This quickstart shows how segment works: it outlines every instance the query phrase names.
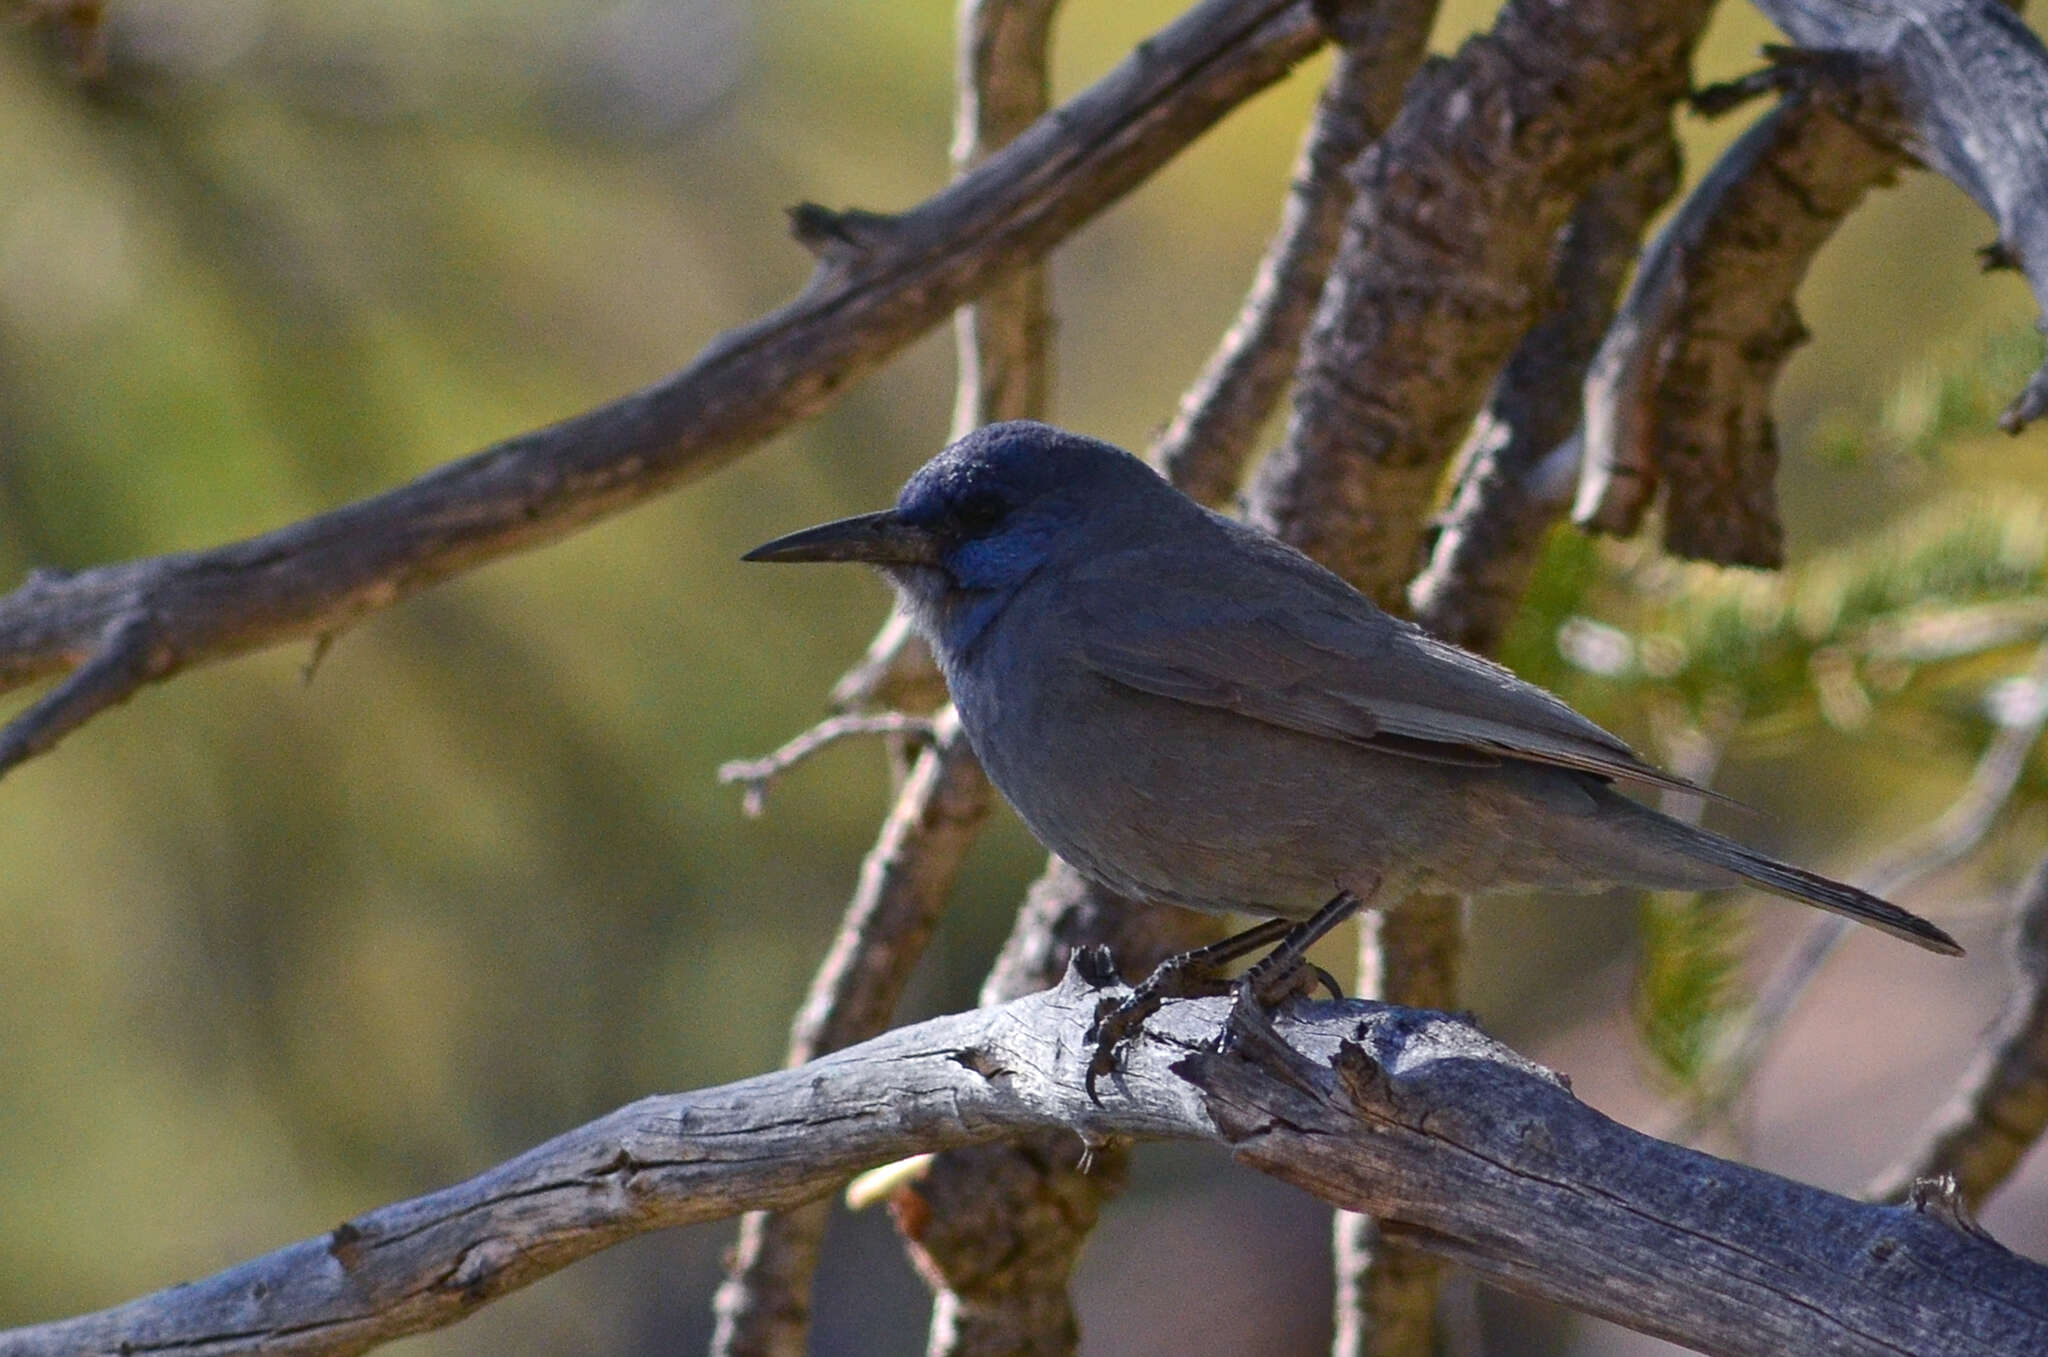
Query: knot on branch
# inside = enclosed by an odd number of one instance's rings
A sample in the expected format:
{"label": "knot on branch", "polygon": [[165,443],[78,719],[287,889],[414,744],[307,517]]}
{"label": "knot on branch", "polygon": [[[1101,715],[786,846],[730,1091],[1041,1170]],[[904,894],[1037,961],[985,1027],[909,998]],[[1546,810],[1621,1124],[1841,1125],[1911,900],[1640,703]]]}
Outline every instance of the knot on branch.
{"label": "knot on branch", "polygon": [[1988,1242],[1997,1243],[1976,1220],[1954,1174],[1945,1172],[1936,1176],[1918,1178],[1912,1184],[1908,1193],[1908,1204],[1915,1213],[1928,1217],[1960,1233]]}
{"label": "knot on branch", "polygon": [[1706,117],[1717,118],[1763,95],[1808,96],[1825,103],[1830,109],[1887,148],[1898,150],[1909,132],[1895,85],[1883,63],[1872,54],[1855,50],[1767,44],[1760,50],[1767,64],[1740,77],[1695,89],[1687,100],[1694,111]]}
{"label": "knot on branch", "polygon": [[330,1231],[327,1240],[327,1252],[346,1270],[353,1268],[360,1259],[365,1236],[362,1230],[352,1222],[345,1221]]}
{"label": "knot on branch", "polygon": [[491,1296],[510,1265],[519,1259],[522,1251],[518,1243],[506,1236],[493,1236],[471,1245],[462,1252],[454,1268],[436,1283],[436,1289],[461,1293],[466,1300],[481,1301]]}
{"label": "knot on branch", "polygon": [[864,257],[880,246],[896,229],[897,217],[859,209],[833,209],[808,200],[786,209],[793,237],[822,262],[829,264],[850,263]]}

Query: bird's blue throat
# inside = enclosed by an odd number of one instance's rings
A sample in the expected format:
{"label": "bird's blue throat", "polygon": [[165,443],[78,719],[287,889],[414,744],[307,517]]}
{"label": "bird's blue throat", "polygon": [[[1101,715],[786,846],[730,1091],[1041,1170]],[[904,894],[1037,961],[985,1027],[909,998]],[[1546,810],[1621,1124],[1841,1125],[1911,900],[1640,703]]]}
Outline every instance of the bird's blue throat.
{"label": "bird's blue throat", "polygon": [[949,550],[939,562],[948,582],[937,616],[941,644],[956,656],[965,656],[1023,585],[1047,562],[1056,533],[1052,528],[1019,525],[986,537],[968,540]]}

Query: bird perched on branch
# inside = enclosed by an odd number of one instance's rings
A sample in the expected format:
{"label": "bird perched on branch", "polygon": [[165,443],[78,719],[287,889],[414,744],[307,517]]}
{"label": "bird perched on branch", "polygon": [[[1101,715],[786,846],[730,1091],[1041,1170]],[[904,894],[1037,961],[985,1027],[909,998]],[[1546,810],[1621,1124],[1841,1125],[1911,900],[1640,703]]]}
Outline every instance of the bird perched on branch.
{"label": "bird perched on branch", "polygon": [[1268,919],[1234,938],[1169,962],[1124,1005],[1123,1030],[1175,987],[1212,981],[1221,966],[1273,942],[1279,946],[1241,982],[1258,1001],[1296,984],[1307,946],[1362,905],[1391,906],[1415,890],[1755,887],[1837,912],[1938,953],[1961,954],[1944,930],[1869,893],[1780,861],[1635,802],[1615,788],[1701,790],[1655,767],[1551,694],[1386,612],[1299,552],[1183,497],[1142,461],[1113,446],[1039,423],[988,425],[951,445],[908,480],[895,507],[793,533],[748,552],[747,561],[871,563],[891,580],[936,656],[976,755],[1033,833],[1084,875],[1125,896]]}

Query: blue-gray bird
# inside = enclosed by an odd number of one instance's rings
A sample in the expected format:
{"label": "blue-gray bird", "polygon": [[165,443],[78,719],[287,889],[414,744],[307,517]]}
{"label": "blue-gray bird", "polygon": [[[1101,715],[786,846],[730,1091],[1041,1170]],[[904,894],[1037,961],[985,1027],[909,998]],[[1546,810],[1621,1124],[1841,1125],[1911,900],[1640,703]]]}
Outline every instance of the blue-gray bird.
{"label": "blue-gray bird", "polygon": [[1299,552],[1183,497],[1142,461],[1108,444],[1037,423],[988,425],[951,445],[908,480],[895,507],[785,536],[747,553],[749,561],[865,561],[886,573],[935,653],[970,741],[991,779],[1041,841],[1086,876],[1126,896],[1277,919],[1200,958],[1211,963],[1281,939],[1290,967],[1309,942],[1361,904],[1391,905],[1416,890],[1756,887],[1840,913],[1936,952],[1961,954],[1944,930],[1871,894],[1777,860],[1632,801],[1615,787],[1692,789],[1547,692],[1386,612]]}

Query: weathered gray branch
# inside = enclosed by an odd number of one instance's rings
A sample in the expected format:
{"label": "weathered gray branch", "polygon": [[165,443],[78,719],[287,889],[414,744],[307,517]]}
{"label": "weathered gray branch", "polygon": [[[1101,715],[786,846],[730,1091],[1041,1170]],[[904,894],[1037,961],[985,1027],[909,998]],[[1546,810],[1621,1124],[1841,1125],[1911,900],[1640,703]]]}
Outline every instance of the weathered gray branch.
{"label": "weathered gray branch", "polygon": [[[968,849],[989,812],[992,792],[954,713],[950,707],[936,720],[932,746],[921,755],[863,865],[858,885],[833,945],[793,1023],[787,1063],[794,1067],[876,1035],[889,1027],[913,966],[922,955]],[[725,1281],[714,1300],[717,1323],[712,1350],[721,1357],[802,1357],[809,1329],[811,1280],[829,1216],[829,1202],[812,1201],[780,1214],[752,1213],[743,1221]]]}
{"label": "weathered gray branch", "polygon": [[1918,1180],[1951,1177],[1964,1204],[1979,1209],[2048,1129],[2048,858],[2042,860],[2016,895],[2011,947],[2018,975],[2005,1012],[1948,1105],[1936,1117],[1924,1141],[1870,1187],[1867,1195],[1878,1201],[1905,1201]]}
{"label": "weathered gray branch", "polygon": [[[1231,1018],[1228,999],[1172,1003],[1152,1020],[1097,1106],[1083,1090],[1087,1026],[1103,993],[1076,975],[1052,992],[899,1030],[808,1065],[708,1091],[644,1099],[455,1187],[367,1213],[323,1234],[214,1276],[93,1315],[0,1334],[0,1357],[99,1354],[345,1353],[457,1320],[483,1303],[635,1233],[807,1201],[865,1166],[921,1152],[1062,1127],[1093,1144],[1115,1137],[1202,1139],[1229,1146],[1239,1159],[1347,1208],[1369,1211],[1404,1241],[1461,1260],[1497,1282],[1714,1353],[1801,1352],[1990,1357],[2048,1350],[2048,1270],[1931,1214],[1859,1202],[1644,1137],[1576,1101],[1562,1083],[1452,1017],[1359,1002],[1303,1004],[1273,1026]],[[1227,1022],[1235,1035],[1228,1054],[1212,1048]]]}
{"label": "weathered gray branch", "polygon": [[742,789],[744,814],[755,818],[765,811],[767,793],[784,774],[830,745],[858,737],[891,737],[929,743],[934,739],[936,721],[932,718],[899,712],[841,714],[829,717],[791,739],[766,756],[729,760],[718,767],[717,778],[722,784],[738,784]]}
{"label": "weathered gray branch", "polygon": [[544,429],[517,436],[386,493],[243,542],[61,575],[41,573],[0,601],[0,691],[67,670],[72,675],[0,733],[0,773],[148,683],[198,664],[301,637],[331,634],[423,587],[487,561],[539,544],[713,469],[791,422],[819,412],[844,388],[1007,273],[1033,261],[1147,176],[1236,105],[1280,78],[1324,40],[1307,0],[1205,0],[1154,36],[1101,81],[1034,125],[1012,145],[917,207],[894,217],[808,207],[793,215],[798,235],[821,256],[805,292],[782,310],[718,339],[681,372],[647,389]]}
{"label": "weathered gray branch", "polygon": [[[1666,492],[1665,545],[1676,553],[1731,563],[1777,565],[1783,553],[1772,486],[1778,452],[1768,402],[1782,363],[1805,337],[1792,298],[1814,255],[1864,194],[1916,158],[1962,186],[1998,223],[1997,257],[2024,269],[2036,295],[2048,306],[2048,52],[2005,5],[1993,0],[1879,0],[1851,5],[1808,0],[1758,0],[1802,49],[1782,55],[1778,81],[1791,87],[1785,99],[1727,151],[1649,252],[1588,385],[1584,473],[1574,517],[1585,527],[1632,533],[1660,488]],[[2048,407],[2048,368],[2035,375],[2000,420],[2012,432]]]}
{"label": "weathered gray branch", "polygon": [[[1128,1173],[1128,1147],[1121,1141],[1084,1145],[1070,1134],[1049,1129],[1019,1138],[948,1151],[899,1186],[889,1203],[920,1271],[943,1281],[933,1317],[930,1357],[1056,1357],[1076,1350],[1079,1331],[1068,1288],[1071,1272],[1103,1206],[1121,1191]],[[1165,957],[1216,937],[1215,920],[1195,912],[1112,897],[1054,857],[1028,893],[1012,933],[982,989],[981,1002],[993,1006],[1058,985],[1076,951],[1103,947],[1132,978],[1140,977]]]}

